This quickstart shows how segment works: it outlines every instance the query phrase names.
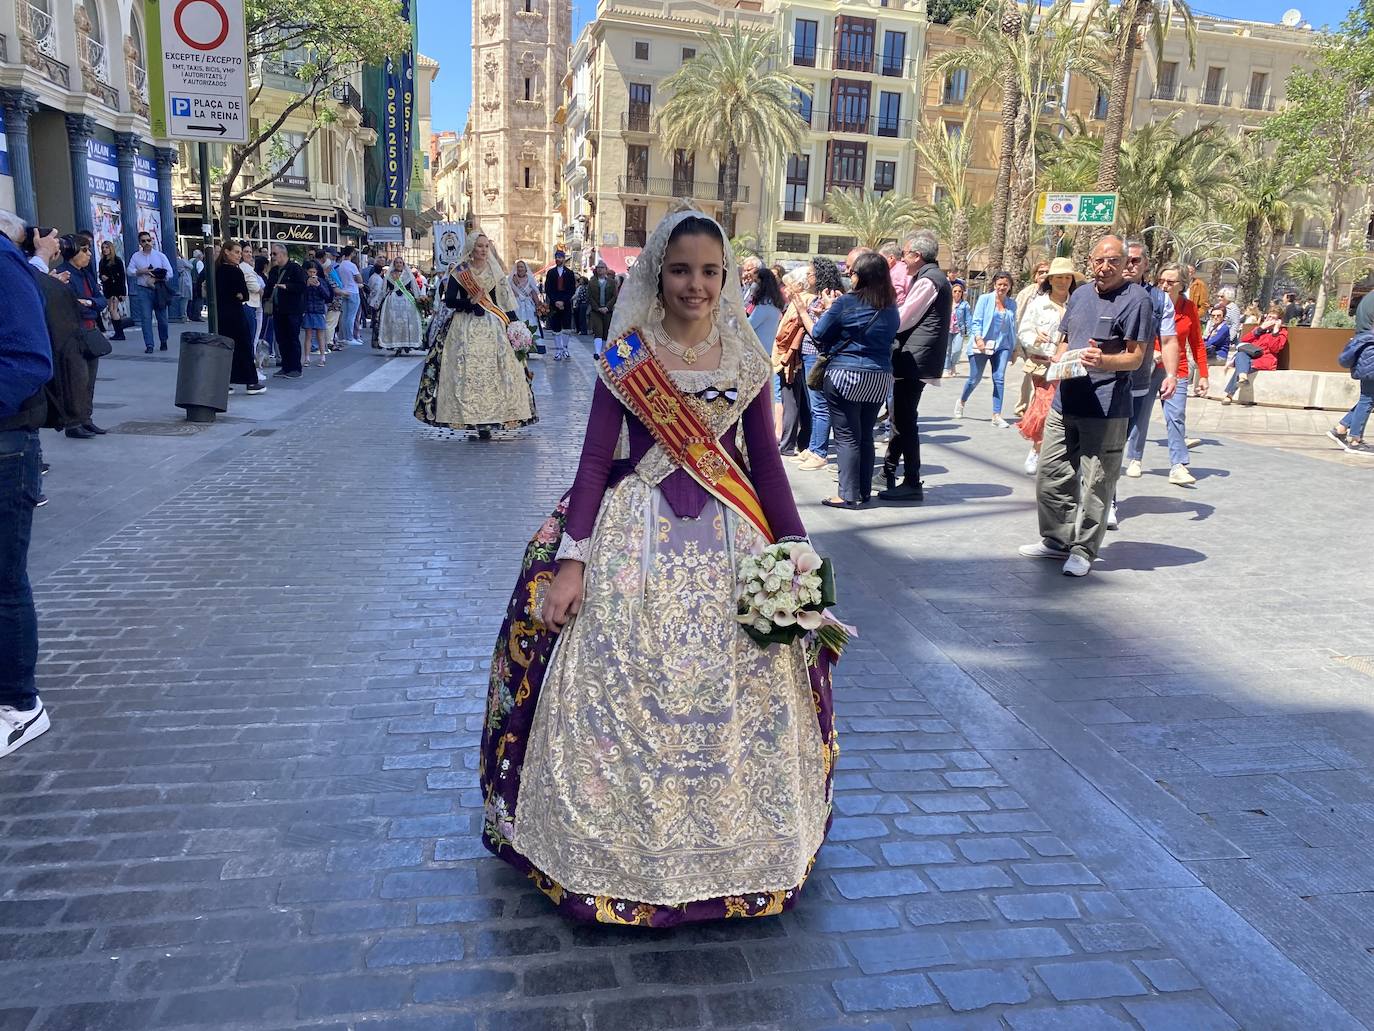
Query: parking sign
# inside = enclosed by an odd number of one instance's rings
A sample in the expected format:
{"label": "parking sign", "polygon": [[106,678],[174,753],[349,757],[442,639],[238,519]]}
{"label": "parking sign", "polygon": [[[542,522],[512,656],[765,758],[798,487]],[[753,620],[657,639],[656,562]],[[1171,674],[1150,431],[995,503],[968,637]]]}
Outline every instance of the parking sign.
{"label": "parking sign", "polygon": [[245,143],[248,139],[247,64],[244,0],[144,0],[150,54],[149,83],[151,125],[154,136],[201,142]]}

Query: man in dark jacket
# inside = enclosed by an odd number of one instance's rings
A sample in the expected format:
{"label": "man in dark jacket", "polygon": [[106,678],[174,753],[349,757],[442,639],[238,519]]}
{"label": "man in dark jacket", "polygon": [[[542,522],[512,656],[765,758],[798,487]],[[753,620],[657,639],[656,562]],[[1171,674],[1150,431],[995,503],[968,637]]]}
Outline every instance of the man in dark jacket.
{"label": "man in dark jacket", "polygon": [[271,268],[268,274],[263,298],[271,302],[275,338],[281,358],[281,367],[273,376],[288,378],[300,378],[302,374],[300,335],[305,303],[306,279],[302,267],[290,258],[286,246],[275,242],[271,249]]}
{"label": "man in dark jacket", "polygon": [[573,327],[572,301],[577,285],[575,275],[565,266],[566,254],[560,250],[555,253],[555,267],[548,270],[544,283],[544,292],[549,308],[548,326],[554,331],[555,354],[567,354],[569,343],[568,338]]}
{"label": "man in dark jacket", "polygon": [[8,212],[0,212],[0,295],[5,298],[5,315],[0,320],[0,758],[9,754],[49,729],[49,718],[37,694],[35,675],[38,652],[37,617],[27,572],[27,560],[34,509],[40,497],[41,465],[38,430],[45,422],[46,408],[44,387],[52,372],[51,350],[35,274],[12,239],[23,232],[23,223]]}
{"label": "man in dark jacket", "polygon": [[[893,365],[892,430],[884,463],[884,474],[889,486],[878,495],[884,500],[923,501],[923,488],[920,478],[919,405],[926,381],[940,381],[948,348],[953,301],[951,284],[937,265],[939,242],[934,232],[922,230],[908,236],[904,242],[902,258],[911,277],[902,307],[902,328],[894,340]],[[895,483],[898,462],[904,465],[903,483]]]}

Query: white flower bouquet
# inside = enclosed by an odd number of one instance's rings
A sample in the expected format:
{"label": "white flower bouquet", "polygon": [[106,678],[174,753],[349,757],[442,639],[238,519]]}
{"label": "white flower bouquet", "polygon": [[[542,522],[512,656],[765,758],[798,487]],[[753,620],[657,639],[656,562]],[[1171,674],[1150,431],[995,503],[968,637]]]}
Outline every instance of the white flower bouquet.
{"label": "white flower bouquet", "polygon": [[835,604],[835,582],[830,560],[824,559],[807,542],[785,542],[768,546],[759,555],[744,557],[739,568],[740,593],[736,616],[747,634],[759,645],[787,644],[814,632],[820,642],[838,657],[855,631],[835,618],[828,608]]}
{"label": "white flower bouquet", "polygon": [[520,321],[512,321],[507,327],[507,335],[508,341],[519,358],[524,359],[533,348],[533,338],[528,326]]}

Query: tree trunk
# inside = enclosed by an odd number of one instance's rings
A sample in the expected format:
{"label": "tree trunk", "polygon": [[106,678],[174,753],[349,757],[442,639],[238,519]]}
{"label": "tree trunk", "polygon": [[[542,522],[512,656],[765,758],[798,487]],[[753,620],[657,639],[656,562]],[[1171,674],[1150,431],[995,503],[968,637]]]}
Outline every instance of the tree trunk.
{"label": "tree trunk", "polygon": [[969,275],[969,219],[966,210],[960,208],[954,212],[952,224],[951,238],[949,243],[954,271],[957,277],[967,282]]}
{"label": "tree trunk", "polygon": [[1211,272],[1209,278],[1209,296],[1215,298],[1220,290],[1224,267],[1221,259],[1214,259]]}
{"label": "tree trunk", "polygon": [[1322,280],[1316,295],[1313,321],[1314,325],[1320,325],[1325,313],[1329,299],[1335,296],[1337,287],[1335,271],[1333,266],[1336,245],[1343,227],[1345,189],[1343,185],[1332,184],[1332,192],[1333,202],[1331,210],[1327,240],[1324,250]]}
{"label": "tree trunk", "polygon": [[1246,222],[1241,265],[1238,280],[1238,299],[1243,305],[1258,300],[1259,284],[1260,219],[1252,218]]}
{"label": "tree trunk", "polygon": [[1019,114],[1011,209],[1007,232],[1007,246],[1004,261],[1016,282],[1023,282],[1027,264],[1033,209],[1032,201],[1035,193],[1035,171],[1031,137],[1031,122],[1030,99],[1023,96]]}
{"label": "tree trunk", "polygon": [[[1003,70],[1001,89],[1001,134],[999,150],[998,171],[991,218],[988,267],[985,271],[989,276],[1001,269],[1004,258],[1008,213],[1011,195],[1011,182],[1015,151],[1017,118],[1021,102],[1020,84],[1014,64],[1010,60]],[[1003,0],[1000,30],[1003,36],[1013,40],[1019,37],[1021,29],[1021,14],[1019,4],[1013,0]]]}
{"label": "tree trunk", "polygon": [[725,195],[723,199],[722,218],[727,237],[734,236],[732,225],[734,208],[734,196],[737,186],[737,165],[739,152],[733,139],[731,139],[727,148],[725,175]]}
{"label": "tree trunk", "polygon": [[1266,307],[1272,299],[1277,276],[1279,251],[1282,243],[1282,238],[1278,232],[1271,229],[1266,254],[1263,278],[1260,293],[1260,299],[1261,307]]}
{"label": "tree trunk", "polygon": [[[1122,35],[1116,42],[1116,50],[1109,89],[1109,100],[1104,127],[1101,157],[1095,187],[1098,192],[1116,192],[1118,185],[1120,149],[1124,133],[1126,110],[1134,68],[1134,60],[1138,39],[1148,14],[1150,0],[1125,0],[1119,10],[1122,20]],[[1080,231],[1075,247],[1075,259],[1079,267],[1085,267],[1093,244],[1111,231],[1106,226]]]}

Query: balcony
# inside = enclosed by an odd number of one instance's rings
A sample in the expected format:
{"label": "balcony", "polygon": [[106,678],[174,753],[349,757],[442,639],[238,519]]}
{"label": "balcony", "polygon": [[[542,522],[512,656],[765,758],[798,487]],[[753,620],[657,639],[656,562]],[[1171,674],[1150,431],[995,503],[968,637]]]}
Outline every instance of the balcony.
{"label": "balcony", "polygon": [[848,48],[800,47],[793,44],[789,59],[792,66],[834,71],[854,72],[900,78],[915,78],[917,63],[912,57],[891,58],[883,54],[865,50]]}
{"label": "balcony", "polygon": [[912,118],[893,118],[870,113],[867,117],[859,118],[846,111],[834,112],[814,109],[807,124],[816,131],[868,135],[889,138],[911,139],[913,128]]}
{"label": "balcony", "polygon": [[1214,89],[1204,87],[1199,93],[1199,101],[1202,105],[1229,107],[1231,103],[1231,91],[1218,88]]}
{"label": "balcony", "polygon": [[283,91],[302,93],[306,92],[306,84],[300,78],[300,72],[305,66],[304,62],[279,59],[260,58],[252,64],[250,80],[254,86],[260,84],[266,87]]}
{"label": "balcony", "polygon": [[1244,108],[1251,110],[1271,112],[1275,110],[1275,100],[1272,94],[1251,91],[1247,93],[1244,100]]}
{"label": "balcony", "polygon": [[353,109],[360,117],[364,112],[361,95],[351,82],[342,81],[332,84],[330,91],[331,97],[337,102],[346,107]]}
{"label": "balcony", "polygon": [[69,90],[71,86],[70,70],[67,65],[57,60],[57,35],[52,16],[47,11],[28,0],[20,0],[18,7],[18,26],[22,59],[24,63],[37,70],[55,84]]}
{"label": "balcony", "polygon": [[[726,192],[722,185],[715,181],[701,181],[662,177],[636,177],[622,176],[617,178],[617,192],[634,196],[672,198],[688,198],[702,201],[719,202],[725,199]],[[737,185],[733,199],[736,203],[749,203],[750,188],[746,185]]]}
{"label": "balcony", "polygon": [[651,112],[647,109],[632,109],[621,114],[620,126],[622,132],[652,133],[652,119]]}
{"label": "balcony", "polygon": [[1161,102],[1174,102],[1181,103],[1186,101],[1186,90],[1175,83],[1169,82],[1162,82],[1155,85],[1150,99]]}
{"label": "balcony", "polygon": [[111,84],[109,64],[105,44],[89,35],[80,36],[80,47],[81,65],[86,91],[114,110],[119,110],[119,93]]}

